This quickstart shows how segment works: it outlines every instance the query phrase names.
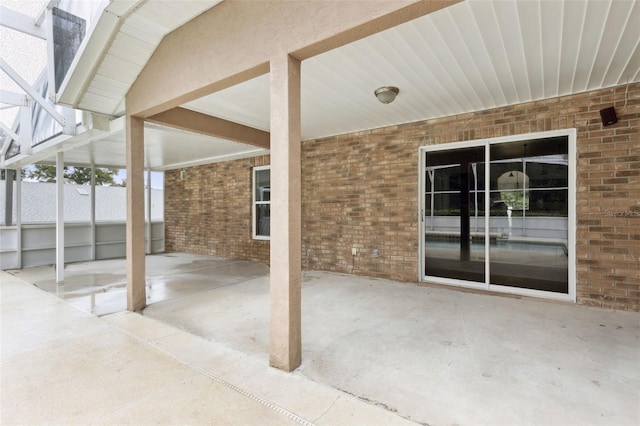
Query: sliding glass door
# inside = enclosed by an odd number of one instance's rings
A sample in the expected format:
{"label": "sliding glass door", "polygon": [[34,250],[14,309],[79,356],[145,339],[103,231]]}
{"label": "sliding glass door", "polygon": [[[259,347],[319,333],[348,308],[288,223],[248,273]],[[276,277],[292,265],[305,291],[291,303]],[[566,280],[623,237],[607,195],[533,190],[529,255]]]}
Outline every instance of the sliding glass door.
{"label": "sliding glass door", "polygon": [[566,138],[550,138],[542,140],[513,142],[491,145],[490,149],[491,167],[490,177],[491,207],[490,234],[495,236],[495,240],[490,246],[490,283],[499,285],[568,294],[568,144]]}
{"label": "sliding glass door", "polygon": [[474,282],[484,282],[485,272],[484,227],[484,168],[485,146],[426,152],[424,176],[425,181],[424,208],[425,229],[424,234],[425,275],[456,279]]}
{"label": "sliding glass door", "polygon": [[508,138],[460,143],[421,148],[421,223],[420,230],[422,261],[422,280],[563,299],[574,299],[573,256],[575,195],[574,160],[575,133],[570,131],[541,134],[531,137]]}

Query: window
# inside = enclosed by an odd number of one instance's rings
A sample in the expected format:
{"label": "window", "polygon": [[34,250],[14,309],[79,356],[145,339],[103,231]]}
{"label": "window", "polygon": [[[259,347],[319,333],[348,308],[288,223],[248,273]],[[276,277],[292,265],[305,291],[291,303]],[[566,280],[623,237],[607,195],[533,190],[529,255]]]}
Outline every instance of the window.
{"label": "window", "polygon": [[270,166],[262,166],[253,168],[253,187],[252,206],[253,214],[252,229],[253,239],[259,239],[266,240],[270,239]]}

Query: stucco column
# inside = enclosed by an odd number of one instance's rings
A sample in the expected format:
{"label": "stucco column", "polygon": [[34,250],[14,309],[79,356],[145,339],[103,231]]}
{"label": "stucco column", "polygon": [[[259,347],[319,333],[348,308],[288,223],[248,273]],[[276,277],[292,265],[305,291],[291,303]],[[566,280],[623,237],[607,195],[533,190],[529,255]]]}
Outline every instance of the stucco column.
{"label": "stucco column", "polygon": [[127,310],[136,311],[143,309],[146,305],[145,272],[145,236],[144,181],[144,120],[127,115],[126,126],[126,141],[127,175],[126,181],[127,195],[127,215],[126,238],[127,266]]}
{"label": "stucco column", "polygon": [[285,54],[270,61],[271,93],[271,196],[270,289],[271,307],[270,330],[270,365],[286,371],[292,371],[300,365],[301,361],[301,189],[300,178],[301,173],[300,108],[300,61]]}

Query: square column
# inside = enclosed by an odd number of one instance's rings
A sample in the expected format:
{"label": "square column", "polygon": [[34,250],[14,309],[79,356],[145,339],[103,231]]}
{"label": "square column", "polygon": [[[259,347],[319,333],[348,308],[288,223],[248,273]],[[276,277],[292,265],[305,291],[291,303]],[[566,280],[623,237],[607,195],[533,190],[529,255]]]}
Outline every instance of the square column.
{"label": "square column", "polygon": [[13,195],[14,181],[15,171],[11,169],[5,169],[5,205],[4,220],[5,226],[10,227],[13,223]]}
{"label": "square column", "polygon": [[145,248],[146,254],[152,254],[152,232],[151,211],[152,203],[151,196],[152,192],[151,183],[151,170],[147,168],[146,177],[146,201],[145,205],[146,227],[146,244]]}
{"label": "square column", "polygon": [[286,371],[294,371],[301,364],[301,164],[300,101],[300,61],[284,54],[270,62],[271,92],[271,215],[270,270],[270,365]]}
{"label": "square column", "polygon": [[126,137],[127,181],[126,185],[127,193],[126,251],[127,255],[127,309],[131,311],[138,311],[146,307],[145,256],[144,171],[144,121],[136,117],[126,116]]}
{"label": "square column", "polygon": [[19,168],[16,172],[16,216],[15,220],[17,235],[17,243],[16,247],[17,255],[17,268],[20,269],[22,268],[22,174],[22,168]]}
{"label": "square column", "polygon": [[56,155],[56,283],[63,283],[64,279],[64,264],[65,240],[64,229],[65,225],[64,218],[64,153],[59,151]]}
{"label": "square column", "polygon": [[90,214],[91,228],[91,260],[96,260],[96,168],[94,163],[91,168],[91,210]]}

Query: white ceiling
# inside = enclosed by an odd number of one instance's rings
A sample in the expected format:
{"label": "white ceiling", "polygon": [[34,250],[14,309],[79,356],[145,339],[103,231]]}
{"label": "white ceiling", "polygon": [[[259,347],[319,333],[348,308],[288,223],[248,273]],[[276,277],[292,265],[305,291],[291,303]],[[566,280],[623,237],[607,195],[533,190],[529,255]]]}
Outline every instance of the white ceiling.
{"label": "white ceiling", "polygon": [[[447,116],[554,97],[633,82],[640,80],[640,2],[628,0],[577,1],[547,0],[505,1],[467,0],[434,13],[304,61],[302,65],[302,136],[304,140],[396,124]],[[269,131],[269,77],[261,77],[184,105],[184,107]],[[393,104],[385,105],[377,102],[373,94],[376,88],[388,85],[399,86],[400,92]]]}
{"label": "white ceiling", "polygon": [[[640,81],[640,2],[631,0],[468,0],[434,13],[304,61],[302,65],[302,136],[304,140],[515,104]],[[98,71],[90,80],[79,107],[110,114],[123,111],[124,96],[151,54],[136,54],[155,25],[174,25],[169,17],[178,3],[170,1],[150,1],[133,11],[108,49],[108,54],[93,67]],[[193,134],[155,127],[146,133],[145,145],[152,168],[165,169],[256,154],[257,150],[249,146]],[[265,75],[183,105],[187,108],[267,131],[269,127],[269,76]],[[118,140],[101,141],[98,147],[93,143],[77,149],[79,158],[94,158],[99,164],[124,165],[123,133]],[[386,105],[377,102],[373,93],[376,88],[388,85],[398,86],[401,92],[393,103]],[[159,29],[152,44],[162,37]],[[208,8],[218,1],[207,0]]]}
{"label": "white ceiling", "polygon": [[[267,154],[268,150],[229,141],[148,123],[145,126],[145,167],[159,171],[179,168],[249,157]],[[93,164],[104,167],[126,168],[126,145],[124,131],[120,130],[108,136],[98,135],[90,141],[81,145],[74,145],[74,139],[70,138],[62,142],[58,147],[65,152],[64,159],[65,163],[80,166],[89,166]],[[47,156],[42,156],[37,161],[45,163],[55,163],[55,151]]]}

